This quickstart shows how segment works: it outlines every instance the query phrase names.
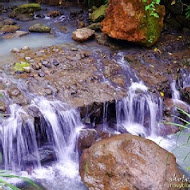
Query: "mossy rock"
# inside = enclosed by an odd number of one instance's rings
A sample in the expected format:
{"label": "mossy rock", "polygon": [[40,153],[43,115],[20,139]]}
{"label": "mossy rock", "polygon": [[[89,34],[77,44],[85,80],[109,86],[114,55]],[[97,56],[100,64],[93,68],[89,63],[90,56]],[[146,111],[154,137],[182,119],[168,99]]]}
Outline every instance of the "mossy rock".
{"label": "mossy rock", "polygon": [[19,29],[20,27],[17,25],[4,25],[0,30],[1,32],[6,33],[13,33]]}
{"label": "mossy rock", "polygon": [[107,5],[103,5],[101,6],[93,12],[91,16],[91,20],[94,22],[99,22],[103,20],[105,16]]}
{"label": "mossy rock", "polygon": [[41,8],[40,4],[34,3],[30,3],[28,4],[24,4],[20,6],[14,10],[16,14],[17,13],[21,14],[28,13],[34,13],[36,11],[40,11],[41,9]]}
{"label": "mossy rock", "polygon": [[35,24],[29,28],[29,31],[32,32],[47,33],[49,33],[51,30],[51,28],[45,25],[38,23],[36,24]]}
{"label": "mossy rock", "polygon": [[15,71],[20,72],[24,72],[24,68],[26,67],[30,67],[30,64],[28,62],[24,62],[23,61],[15,63],[14,68]]}

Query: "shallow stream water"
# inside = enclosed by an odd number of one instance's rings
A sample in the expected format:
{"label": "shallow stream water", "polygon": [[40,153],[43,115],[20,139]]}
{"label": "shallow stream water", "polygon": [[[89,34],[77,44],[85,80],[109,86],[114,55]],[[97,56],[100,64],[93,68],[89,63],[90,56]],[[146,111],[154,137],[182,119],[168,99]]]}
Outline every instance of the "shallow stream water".
{"label": "shallow stream water", "polygon": [[[32,103],[37,107],[38,107],[44,118],[45,122],[48,127],[45,129],[50,141],[54,145],[57,161],[46,166],[42,166],[38,163],[35,163],[37,168],[32,171],[32,178],[44,186],[48,190],[85,190],[86,188],[81,182],[78,170],[78,159],[74,150],[77,134],[82,126],[80,119],[74,111],[74,115],[57,114],[57,112],[63,109],[62,103],[54,102],[50,102],[40,97],[35,98]],[[159,128],[159,124],[162,120],[162,103],[160,99],[152,96],[147,87],[139,80],[135,74],[130,68],[129,64],[125,62],[122,51],[117,52],[120,57],[119,63],[125,70],[128,77],[132,79],[131,86],[128,86],[130,95],[118,103],[117,110],[117,118],[118,128],[123,127],[129,132],[135,135],[141,135],[154,141],[164,148],[174,153],[177,158],[177,162],[182,170],[185,171],[189,177],[190,175],[187,169],[190,165],[189,149],[187,145],[182,146],[187,142],[189,131],[179,135],[173,135],[163,138],[158,135],[156,130]],[[30,25],[40,22],[49,26],[53,29],[53,34],[30,34],[21,38],[9,39],[0,39],[0,55],[1,65],[3,65],[15,61],[10,52],[14,48],[21,48],[25,46],[36,49],[40,47],[44,47],[52,45],[64,45],[68,44],[86,49],[99,50],[103,49],[109,51],[108,48],[102,47],[93,42],[89,42],[85,45],[78,44],[71,39],[72,31],[76,29],[76,25],[71,23],[70,25],[69,14],[70,10],[77,10],[77,8],[68,8],[60,10],[64,12],[64,17],[62,16],[55,19],[45,17],[28,22],[17,22],[21,25],[23,30],[27,30]],[[4,140],[4,147],[7,151],[7,169],[17,170],[15,165],[13,166],[9,157],[11,157],[11,150],[6,148],[13,140],[11,136],[13,135],[11,129]],[[15,104],[12,108],[12,117],[5,121],[4,125],[9,126],[16,121],[15,130],[19,130],[23,123],[19,123],[21,118],[15,113],[18,113],[18,109]],[[22,142],[18,142],[17,147],[23,154],[26,152],[26,148]],[[71,122],[69,126],[71,126],[70,130],[64,130],[63,122],[67,122],[68,117]],[[146,118],[145,119],[146,114],[150,115],[149,129],[144,127]],[[175,89],[175,82],[172,87],[174,91],[173,93],[174,99],[179,98],[179,94]],[[67,32],[61,32],[59,26],[67,26]],[[65,140],[64,133],[71,135],[70,138]],[[36,156],[35,161],[39,159],[37,150],[35,150]],[[72,130],[73,126],[80,129],[73,132]],[[14,2],[11,2],[11,5],[16,4],[18,5],[18,1]],[[43,9],[47,8],[51,10],[57,8],[51,8],[44,6]],[[18,158],[15,158],[19,163],[23,161]],[[28,176],[27,172],[22,172],[23,175]],[[32,130],[33,125],[28,127]],[[24,136],[22,141],[25,141]],[[21,109],[20,111],[25,114]],[[53,133],[53,136],[49,135]]]}

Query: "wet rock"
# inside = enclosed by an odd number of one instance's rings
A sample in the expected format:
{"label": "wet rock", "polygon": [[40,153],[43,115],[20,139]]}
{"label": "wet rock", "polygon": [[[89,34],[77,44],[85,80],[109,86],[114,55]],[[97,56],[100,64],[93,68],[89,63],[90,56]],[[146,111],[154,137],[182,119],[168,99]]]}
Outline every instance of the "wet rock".
{"label": "wet rock", "polygon": [[87,28],[83,28],[81,29],[77,29],[77,30],[73,32],[72,36],[73,40],[81,42],[85,41],[91,38],[95,33],[95,31]]}
{"label": "wet rock", "polygon": [[30,3],[28,4],[24,4],[20,6],[19,7],[14,9],[13,11],[17,14],[32,13],[34,13],[36,11],[40,11],[41,9],[40,4],[34,3]]}
{"label": "wet rock", "polygon": [[20,27],[16,25],[4,25],[0,30],[1,32],[6,33],[12,33],[17,31]]}
{"label": "wet rock", "polygon": [[55,65],[53,66],[58,66],[60,64],[58,60],[54,59],[51,61],[51,64]]}
{"label": "wet rock", "polygon": [[145,6],[151,1],[143,1],[139,2],[138,0],[117,0],[113,1],[110,1],[109,5],[106,11],[106,16],[102,23],[102,31],[106,34],[113,38],[141,44],[145,46],[150,46],[154,44],[158,39],[162,30],[163,26],[163,21],[165,13],[165,11],[164,6],[158,5],[156,5],[155,10],[157,16],[152,16],[150,11],[146,11]]}
{"label": "wet rock", "polygon": [[113,190],[136,189],[146,189],[155,190],[155,186],[157,190],[168,190],[170,189],[169,185],[172,183],[170,179],[174,176],[177,178],[181,178],[182,176],[177,166],[175,156],[162,148],[155,143],[149,140],[140,137],[127,134],[122,134],[105,139],[95,143],[88,149],[83,151],[81,158],[80,165],[80,173],[82,180],[89,189]]}
{"label": "wet rock", "polygon": [[15,33],[9,34],[3,37],[5,39],[7,39],[18,38],[29,34],[29,32],[21,31],[16,31]]}
{"label": "wet rock", "polygon": [[56,17],[61,15],[61,12],[58,10],[54,10],[56,11],[49,11],[47,14],[48,17]]}
{"label": "wet rock", "polygon": [[99,21],[98,23],[94,23],[86,27],[88,28],[96,31],[101,29],[101,23]]}
{"label": "wet rock", "polygon": [[85,23],[83,21],[79,21],[78,26],[79,30],[80,29],[85,27]]}
{"label": "wet rock", "polygon": [[[31,21],[34,19],[33,15],[29,14],[18,14],[16,17],[16,19],[24,22]],[[10,17],[12,18],[11,15]],[[13,18],[14,18],[14,17],[13,16]]]}
{"label": "wet rock", "polygon": [[31,68],[29,67],[23,67],[24,72],[29,73],[31,73]]}
{"label": "wet rock", "polygon": [[1,29],[4,25],[4,22],[2,21],[0,21],[0,27]]}
{"label": "wet rock", "polygon": [[103,20],[104,19],[107,6],[108,5],[103,5],[101,6],[92,13],[90,17],[93,22],[99,22]]}
{"label": "wet rock", "polygon": [[41,60],[41,64],[46,67],[49,68],[51,68],[52,67],[50,62],[47,60]]}
{"label": "wet rock", "polygon": [[21,93],[19,89],[17,88],[13,88],[9,90],[9,96],[12,97],[16,97],[20,95]]}
{"label": "wet rock", "polygon": [[2,101],[0,101],[0,110],[1,112],[5,112],[6,110],[6,106],[4,102]]}
{"label": "wet rock", "polygon": [[45,89],[45,94],[48,95],[52,95],[53,93],[52,89],[48,88]]}
{"label": "wet rock", "polygon": [[5,19],[4,22],[5,25],[15,25],[17,23],[12,19]]}
{"label": "wet rock", "polygon": [[42,68],[42,67],[41,63],[32,63],[32,67],[34,70],[38,70]]}
{"label": "wet rock", "polygon": [[186,87],[180,90],[182,94],[182,99],[185,101],[189,104],[190,104],[190,86],[189,86],[187,87]]}
{"label": "wet rock", "polygon": [[44,77],[45,76],[45,72],[41,71],[37,74],[41,77]]}
{"label": "wet rock", "polygon": [[27,46],[25,46],[21,49],[25,51],[29,50],[31,49]]}
{"label": "wet rock", "polygon": [[51,29],[51,28],[45,25],[38,23],[36,24],[35,24],[29,28],[29,31],[32,32],[46,33],[50,33]]}
{"label": "wet rock", "polygon": [[78,149],[81,153],[84,149],[88,148],[95,142],[97,137],[97,133],[95,129],[82,129],[80,132],[80,134],[78,138]]}
{"label": "wet rock", "polygon": [[19,53],[21,51],[17,48],[14,48],[10,51],[13,53]]}

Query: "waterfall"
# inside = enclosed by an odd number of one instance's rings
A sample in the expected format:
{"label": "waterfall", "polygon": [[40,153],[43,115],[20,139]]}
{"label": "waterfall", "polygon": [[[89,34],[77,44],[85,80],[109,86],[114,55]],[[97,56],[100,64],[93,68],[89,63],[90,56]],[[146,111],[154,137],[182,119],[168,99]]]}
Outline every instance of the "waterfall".
{"label": "waterfall", "polygon": [[162,120],[162,102],[161,98],[149,92],[147,87],[141,82],[137,83],[136,81],[134,84],[133,82],[129,88],[128,94],[129,95],[120,101],[117,101],[116,109],[117,115],[117,120],[118,130],[122,127],[123,127],[130,133],[136,135],[141,135],[146,137],[151,136],[155,136],[159,135],[159,130],[160,124],[157,123]]}
{"label": "waterfall", "polygon": [[171,88],[173,93],[172,94],[172,99],[175,100],[180,100],[180,94],[178,90],[176,88],[176,81],[174,80],[171,84]]}
{"label": "waterfall", "polygon": [[[3,151],[3,156],[4,166],[6,170],[11,170],[15,171],[22,170],[24,166],[25,166],[27,162],[33,162],[29,164],[31,164],[34,166],[40,166],[40,160],[38,151],[35,131],[33,122],[31,118],[29,118],[27,114],[22,108],[15,104],[14,104],[9,107],[10,109],[10,117],[2,121],[0,128],[1,136],[1,140]],[[30,160],[31,158],[32,156],[32,160]]]}
{"label": "waterfall", "polygon": [[[41,166],[40,161],[39,144],[37,141],[37,136],[35,127],[33,119],[19,106],[14,104],[9,107],[10,109],[10,115],[7,119],[3,119],[0,130],[1,134],[1,140],[3,152],[3,157],[4,165],[5,169],[9,169],[15,171],[24,170],[28,167],[33,168]],[[78,161],[78,154],[75,148],[76,141],[77,135],[81,128],[83,127],[80,121],[80,115],[76,110],[71,108],[67,105],[61,102],[57,101],[49,101],[42,97],[36,97],[32,102],[30,106],[35,107],[38,109],[41,115],[40,119],[41,119],[40,125],[38,126],[43,133],[47,138],[47,143],[53,146],[53,148],[55,151],[56,159],[60,162],[66,162],[71,159],[74,162]]]}

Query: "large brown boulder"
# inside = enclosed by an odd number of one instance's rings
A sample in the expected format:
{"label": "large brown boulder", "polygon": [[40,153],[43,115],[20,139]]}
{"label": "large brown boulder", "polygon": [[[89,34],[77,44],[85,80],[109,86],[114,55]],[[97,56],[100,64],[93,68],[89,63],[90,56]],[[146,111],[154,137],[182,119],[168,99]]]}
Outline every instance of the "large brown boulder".
{"label": "large brown boulder", "polygon": [[146,10],[146,6],[150,4],[151,0],[144,1],[134,0],[110,0],[109,5],[106,11],[106,16],[102,23],[102,31],[106,34],[113,38],[121,40],[125,40],[131,42],[139,43],[148,47],[154,44],[158,39],[162,30],[163,26],[163,21],[165,13],[165,7],[160,5],[155,4],[155,11],[152,12],[148,10]]}
{"label": "large brown boulder", "polygon": [[169,190],[171,185],[178,183],[182,184],[182,182],[175,182],[174,178],[178,179],[182,176],[177,167],[176,163],[176,159],[173,154],[168,152],[153,142],[144,138],[127,134],[122,134],[105,139],[95,143],[90,148],[85,150],[81,156],[80,167],[80,173],[82,180],[85,184],[90,190],[158,190]]}

